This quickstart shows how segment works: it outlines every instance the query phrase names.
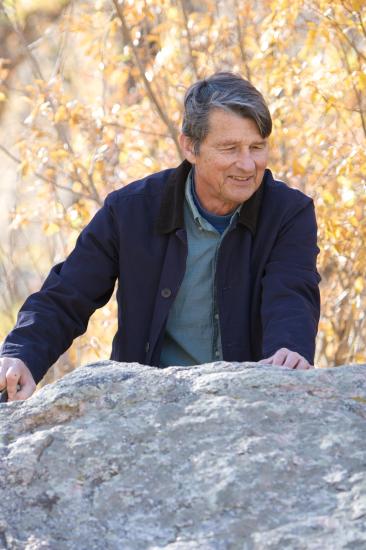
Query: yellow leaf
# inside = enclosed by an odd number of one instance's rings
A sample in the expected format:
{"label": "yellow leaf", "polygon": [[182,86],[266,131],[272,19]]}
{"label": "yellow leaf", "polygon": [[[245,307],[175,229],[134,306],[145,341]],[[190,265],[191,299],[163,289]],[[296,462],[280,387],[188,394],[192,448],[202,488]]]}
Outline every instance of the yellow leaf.
{"label": "yellow leaf", "polygon": [[58,225],[53,222],[45,224],[44,228],[44,232],[46,236],[51,236],[58,232],[59,232],[60,228]]}
{"label": "yellow leaf", "polygon": [[322,195],[324,202],[331,205],[334,204],[335,200],[334,196],[327,190],[324,190],[322,194]]}
{"label": "yellow leaf", "polygon": [[350,2],[352,9],[356,11],[360,11],[364,5],[364,0],[350,0]]}
{"label": "yellow leaf", "polygon": [[360,72],[359,75],[359,84],[361,89],[366,90],[366,74],[364,72]]}
{"label": "yellow leaf", "polygon": [[306,46],[309,50],[312,48],[315,41],[315,39],[317,35],[317,29],[315,28],[311,28],[308,32],[306,39]]}
{"label": "yellow leaf", "polygon": [[[356,216],[351,216],[349,220],[349,221],[353,227],[357,228],[358,226],[359,228],[359,221]],[[352,205],[354,204],[350,205],[350,206],[354,206]],[[348,203],[347,206],[348,208]]]}
{"label": "yellow leaf", "polygon": [[94,169],[95,171],[102,172],[104,171],[105,165],[103,160],[98,160],[95,162]]}
{"label": "yellow leaf", "polygon": [[304,175],[306,171],[303,165],[296,159],[295,158],[292,164],[292,167],[294,175]]}
{"label": "yellow leaf", "polygon": [[120,22],[119,19],[115,18],[111,21],[110,26],[110,32],[111,36],[115,36],[115,35],[119,30],[120,26]]}
{"label": "yellow leaf", "polygon": [[62,149],[58,149],[55,151],[51,151],[50,156],[52,160],[56,162],[59,160],[67,158],[69,155],[69,154],[66,150]]}
{"label": "yellow leaf", "polygon": [[176,7],[169,7],[167,11],[167,18],[168,20],[172,20],[176,19],[179,15],[178,10]]}
{"label": "yellow leaf", "polygon": [[75,181],[72,186],[72,190],[77,193],[82,191],[82,186],[80,182],[76,181]]}
{"label": "yellow leaf", "polygon": [[53,179],[55,176],[55,169],[53,168],[47,168],[44,173],[45,176],[49,179]]}
{"label": "yellow leaf", "polygon": [[56,112],[54,116],[54,120],[56,124],[57,123],[64,121],[68,119],[68,113],[65,107],[66,106],[61,105]]}
{"label": "yellow leaf", "polygon": [[359,203],[355,205],[354,213],[355,211],[355,216],[358,222],[362,221],[364,217],[364,208],[362,204]]}
{"label": "yellow leaf", "polygon": [[30,165],[29,165],[28,161],[22,161],[20,165],[19,166],[19,171],[22,177],[26,177],[29,172]]}
{"label": "yellow leaf", "polygon": [[337,180],[339,184],[347,188],[349,188],[351,183],[349,179],[345,176],[340,175],[340,176],[337,177]]}
{"label": "yellow leaf", "polygon": [[358,277],[355,281],[354,285],[355,291],[359,294],[361,294],[364,288],[364,278],[362,277]]}

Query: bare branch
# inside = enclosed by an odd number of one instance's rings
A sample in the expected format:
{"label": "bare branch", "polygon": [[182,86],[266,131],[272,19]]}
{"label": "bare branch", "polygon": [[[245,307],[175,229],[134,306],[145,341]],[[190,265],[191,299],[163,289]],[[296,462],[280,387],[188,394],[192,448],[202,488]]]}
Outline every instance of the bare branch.
{"label": "bare branch", "polygon": [[159,133],[140,129],[141,128],[136,128],[123,125],[120,124],[115,122],[104,122],[103,124],[104,126],[108,126],[115,127],[127,130],[133,131],[144,134],[169,139],[173,139],[171,138],[173,137],[168,134]]}
{"label": "bare branch", "polygon": [[[0,4],[0,13],[2,13],[8,21],[10,26],[12,27],[19,40],[26,55],[31,65],[33,73],[36,79],[43,80],[41,81],[46,82],[38,62],[31,49],[27,43],[16,16],[16,11],[15,14],[15,23],[13,23],[9,17],[7,12],[3,5],[4,4]],[[60,140],[67,145],[69,151],[72,152],[72,147],[63,128],[61,124],[55,122],[55,127]],[[57,109],[55,105],[54,101],[50,94],[46,90],[45,97],[49,102],[55,115]]]}
{"label": "bare branch", "polygon": [[189,54],[191,62],[195,75],[197,79],[199,78],[199,74],[196,59],[193,53],[192,38],[192,37],[189,26],[189,20],[186,8],[185,1],[186,0],[179,0],[183,16],[187,38]]}
{"label": "bare branch", "polygon": [[329,21],[336,30],[341,37],[346,40],[350,47],[354,50],[358,57],[365,61],[366,61],[366,55],[358,49],[357,45],[348,36],[344,31],[344,30],[337,20],[332,17],[328,14],[325,14],[313,7],[313,11],[319,15],[320,17],[325,18]]}
{"label": "bare branch", "polygon": [[237,2],[235,2],[236,12],[236,28],[238,40],[241,56],[242,59],[246,70],[246,76],[248,80],[251,80],[251,73],[246,52],[245,53],[243,34],[242,36],[241,24]]}
{"label": "bare branch", "polygon": [[10,158],[15,162],[17,163],[21,163],[20,159],[19,159],[16,157],[2,145],[0,143],[0,150],[2,151]]}
{"label": "bare branch", "polygon": [[340,46],[343,54],[343,58],[346,69],[352,80],[352,87],[356,97],[359,108],[359,113],[364,134],[366,139],[366,123],[365,114],[363,106],[363,101],[361,91],[357,87],[354,81],[352,68],[350,66],[344,44],[340,40]]}
{"label": "bare branch", "polygon": [[366,27],[363,21],[362,16],[360,11],[357,11],[357,16],[364,35],[366,39]]}
{"label": "bare branch", "polygon": [[350,7],[346,5],[345,1],[341,0],[341,3],[345,10],[346,10],[352,17],[355,13],[358,19],[362,30],[365,37],[366,37],[366,28],[363,21],[361,12],[360,11]]}
{"label": "bare branch", "polygon": [[[358,140],[352,124],[349,120],[349,117],[346,117],[342,111],[346,109],[342,105],[342,110],[337,107],[337,105],[333,105],[332,107],[334,108],[338,115],[342,120],[342,121],[347,129],[349,130],[352,135],[355,142],[358,143]],[[314,85],[312,86],[315,90],[321,97],[324,101],[326,104],[328,101],[328,97],[323,93]]]}
{"label": "bare branch", "polygon": [[[51,79],[56,77],[59,74],[63,72],[63,68],[65,60],[65,53],[69,36],[70,35],[69,26],[66,31],[65,29],[62,33],[55,65],[53,69]],[[65,11],[66,17],[70,22],[73,9],[73,2],[66,6]]]}
{"label": "bare branch", "polygon": [[103,203],[103,202],[95,185],[93,176],[96,159],[96,156],[94,155],[91,162],[89,169],[87,173],[88,181],[93,193],[93,199],[100,207]]}
{"label": "bare branch", "polygon": [[[98,203],[98,199],[94,196],[87,195],[86,193],[78,192],[73,190],[68,187],[58,183],[46,177],[42,174],[36,171],[35,170],[34,175],[38,178],[52,186],[58,189],[67,191],[71,193],[76,197],[82,198],[90,200],[94,200],[100,206],[102,202],[100,198]],[[15,156],[2,145],[0,143],[0,150],[16,163],[20,165],[23,162]],[[79,182],[82,184],[83,186],[83,182]]]}
{"label": "bare branch", "polygon": [[174,125],[163,110],[152,88],[150,83],[147,79],[143,65],[138,54],[137,49],[133,43],[129,29],[121,6],[118,2],[118,0],[112,0],[115,7],[118,18],[121,21],[123,37],[127,42],[131,50],[137,67],[138,67],[140,75],[149,98],[152,103],[155,107],[161,119],[167,127],[175,144],[178,154],[182,159],[184,158],[179,144],[177,131]]}

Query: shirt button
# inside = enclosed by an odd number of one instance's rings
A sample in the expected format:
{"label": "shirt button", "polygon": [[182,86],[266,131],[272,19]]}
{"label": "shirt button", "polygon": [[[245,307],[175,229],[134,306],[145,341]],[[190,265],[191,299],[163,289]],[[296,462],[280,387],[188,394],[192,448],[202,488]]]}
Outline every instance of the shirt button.
{"label": "shirt button", "polygon": [[167,288],[163,288],[161,292],[161,296],[164,298],[169,298],[171,295],[172,294],[171,289]]}
{"label": "shirt button", "polygon": [[215,320],[218,320],[219,319],[219,315],[217,312],[214,316]]}

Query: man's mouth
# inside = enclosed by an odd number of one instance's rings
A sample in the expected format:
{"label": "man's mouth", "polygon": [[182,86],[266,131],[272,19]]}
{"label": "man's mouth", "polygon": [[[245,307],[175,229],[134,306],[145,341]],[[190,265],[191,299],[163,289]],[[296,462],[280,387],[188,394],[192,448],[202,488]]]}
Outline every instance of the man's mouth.
{"label": "man's mouth", "polygon": [[230,179],[232,179],[239,182],[245,182],[249,181],[254,177],[252,176],[245,177],[232,175],[231,174]]}

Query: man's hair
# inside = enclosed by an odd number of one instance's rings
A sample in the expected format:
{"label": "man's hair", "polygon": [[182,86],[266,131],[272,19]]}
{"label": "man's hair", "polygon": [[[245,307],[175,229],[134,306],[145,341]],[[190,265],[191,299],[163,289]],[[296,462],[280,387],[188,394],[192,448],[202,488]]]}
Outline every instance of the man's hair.
{"label": "man's hair", "polygon": [[192,140],[194,153],[199,155],[200,145],[209,132],[209,113],[215,109],[223,109],[237,114],[243,117],[252,119],[256,124],[262,138],[268,137],[272,130],[272,121],[270,113],[262,94],[248,81],[237,74],[229,72],[218,72],[207,78],[198,81],[189,87],[184,97],[184,113],[182,127],[182,133]]}

